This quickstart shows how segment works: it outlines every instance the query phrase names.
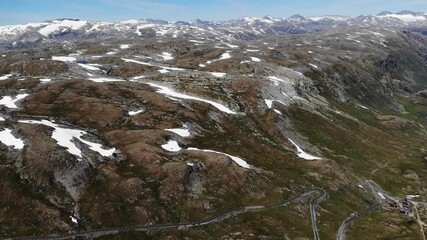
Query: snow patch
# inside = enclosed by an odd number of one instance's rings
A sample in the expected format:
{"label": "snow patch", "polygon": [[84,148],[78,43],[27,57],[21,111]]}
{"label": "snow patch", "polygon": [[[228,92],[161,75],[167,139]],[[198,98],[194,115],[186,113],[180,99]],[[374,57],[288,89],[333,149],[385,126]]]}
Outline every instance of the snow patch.
{"label": "snow patch", "polygon": [[88,80],[99,83],[110,82],[115,82],[126,81],[122,79],[108,78],[102,77],[100,78],[88,78]]}
{"label": "snow patch", "polygon": [[178,142],[171,140],[170,140],[165,144],[161,145],[162,148],[167,151],[172,152],[178,152],[182,149],[179,145]]}
{"label": "snow patch", "polygon": [[226,76],[226,73],[218,72],[208,72],[211,74],[216,77],[222,78]]}
{"label": "snow patch", "polygon": [[7,108],[16,109],[19,107],[15,104],[19,101],[23,99],[29,95],[30,94],[19,94],[15,97],[8,96],[4,96],[1,100],[0,98],[0,105],[6,106]]}
{"label": "snow patch", "polygon": [[308,160],[320,160],[321,158],[313,156],[303,151],[294,141],[289,138],[288,139],[297,149],[297,155],[301,158]]}
{"label": "snow patch", "polygon": [[20,123],[35,124],[39,124],[54,128],[54,130],[51,137],[56,140],[58,145],[65,147],[70,154],[77,156],[80,160],[82,157],[82,153],[80,149],[76,145],[73,141],[77,140],[86,145],[92,150],[96,152],[105,157],[111,157],[116,150],[115,148],[108,149],[104,149],[102,144],[91,142],[83,139],[82,137],[88,133],[81,130],[75,129],[71,129],[62,127],[55,123],[45,120],[38,121],[32,120],[21,120]]}
{"label": "snow patch", "polygon": [[160,55],[158,56],[160,56],[166,61],[171,60],[175,59],[171,56],[173,55],[167,52],[164,52]]}
{"label": "snow patch", "polygon": [[42,78],[38,80],[43,83],[51,82],[53,80],[49,78]]}
{"label": "snow patch", "polygon": [[216,102],[197,97],[195,97],[180,93],[176,92],[169,88],[157,84],[151,83],[146,83],[149,85],[153,87],[158,88],[157,92],[173,98],[181,99],[185,99],[199,101],[207,103],[213,106],[219,110],[226,113],[231,114],[236,114],[236,113],[225,106]]}
{"label": "snow patch", "polygon": [[131,116],[133,116],[143,112],[145,110],[138,110],[136,111],[130,111],[127,113]]}
{"label": "snow patch", "polygon": [[7,146],[13,146],[14,148],[19,150],[24,148],[24,142],[20,139],[16,138],[12,133],[12,130],[7,128],[2,131],[0,131],[0,142]]}
{"label": "snow patch", "polygon": [[126,49],[130,48],[130,45],[128,44],[122,44],[121,46],[120,44],[120,49]]}
{"label": "snow patch", "polygon": [[244,160],[243,159],[239,157],[233,156],[229,154],[224,153],[212,150],[199,149],[195,148],[189,148],[186,150],[193,151],[200,151],[204,152],[213,153],[224,155],[230,157],[235,163],[244,168],[249,169],[254,168]]}
{"label": "snow patch", "polygon": [[165,129],[165,131],[173,132],[174,133],[182,137],[189,137],[191,135],[188,129],[175,128],[173,129]]}
{"label": "snow patch", "polygon": [[11,78],[12,74],[6,74],[8,75],[0,76],[0,80],[7,80],[10,76]]}
{"label": "snow patch", "polygon": [[98,65],[89,64],[85,64],[79,63],[78,65],[87,70],[94,71],[99,71],[101,70],[97,67],[96,66]]}
{"label": "snow patch", "polygon": [[52,56],[52,60],[56,61],[69,62],[74,62],[78,60],[74,57],[66,56]]}

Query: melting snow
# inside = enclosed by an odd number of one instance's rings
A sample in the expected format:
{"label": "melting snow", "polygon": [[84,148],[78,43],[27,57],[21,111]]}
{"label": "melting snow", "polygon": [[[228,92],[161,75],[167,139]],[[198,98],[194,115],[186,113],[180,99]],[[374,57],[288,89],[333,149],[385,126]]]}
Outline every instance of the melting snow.
{"label": "melting snow", "polygon": [[204,64],[199,64],[199,67],[206,67],[206,65]]}
{"label": "melting snow", "polygon": [[236,113],[225,106],[221,104],[208,100],[197,97],[195,97],[176,92],[171,89],[157,84],[151,83],[146,83],[151,86],[159,89],[157,92],[173,98],[181,99],[185,99],[199,101],[207,103],[213,106],[219,110],[226,113],[231,114],[236,114]]}
{"label": "melting snow", "polygon": [[11,108],[15,109],[18,108],[16,104],[18,101],[24,98],[30,94],[18,94],[17,96],[13,98],[10,96],[5,96],[1,99],[0,100],[0,105],[6,106],[7,108]]}
{"label": "melting snow", "polygon": [[250,49],[246,49],[247,52],[259,52],[259,50]]}
{"label": "melting snow", "polygon": [[174,133],[182,137],[189,137],[191,135],[188,129],[175,128],[173,129],[165,129],[165,131],[173,132]]}
{"label": "melting snow", "polygon": [[302,158],[308,160],[320,160],[321,158],[313,156],[303,151],[294,141],[289,138],[288,139],[297,149],[297,155]]}
{"label": "melting snow", "polygon": [[224,155],[230,157],[235,163],[244,168],[249,169],[254,168],[244,160],[243,159],[239,157],[233,156],[229,154],[224,153],[212,150],[205,150],[194,148],[189,148],[186,150],[193,151],[200,151],[204,152],[213,153]]}
{"label": "melting snow", "polygon": [[119,48],[123,49],[127,49],[131,46],[128,44],[123,44],[119,46],[121,47]]}
{"label": "melting snow", "polygon": [[231,48],[238,48],[239,46],[226,43],[223,43],[226,45]]}
{"label": "melting snow", "polygon": [[74,155],[82,159],[82,154],[80,149],[76,145],[76,144],[72,142],[76,139],[83,143],[83,144],[88,145],[90,149],[96,152],[105,157],[111,157],[116,150],[115,148],[108,149],[104,149],[102,144],[91,142],[83,139],[82,137],[88,133],[82,130],[65,128],[47,120],[38,121],[30,120],[21,120],[20,123],[35,124],[39,124],[54,128],[54,130],[51,137],[56,140],[58,145],[66,148],[69,153]]}
{"label": "melting snow", "polygon": [[161,56],[164,60],[169,61],[167,60],[172,60],[175,59],[171,56],[173,55],[167,52],[164,52],[160,55],[158,56]]}
{"label": "melting snow", "polygon": [[24,147],[24,142],[20,139],[16,138],[13,134],[12,136],[12,130],[7,128],[2,131],[0,131],[0,142],[7,146],[12,146],[16,149],[23,149]]}
{"label": "melting snow", "polygon": [[75,57],[65,56],[52,56],[52,60],[66,62],[75,62],[77,59]]}
{"label": "melting snow", "polygon": [[80,63],[77,65],[81,66],[81,67],[91,71],[99,71],[101,70],[97,67],[95,67],[99,65],[91,64],[84,64]]}
{"label": "melting snow", "polygon": [[257,62],[261,62],[261,59],[260,59],[256,57],[250,57],[252,61]]}
{"label": "melting snow", "polygon": [[266,99],[264,100],[268,108],[271,109],[272,107],[273,102],[278,102],[286,106],[287,105],[283,102],[279,100],[270,100]]}
{"label": "melting snow", "polygon": [[318,66],[313,64],[309,63],[309,65],[316,69],[318,69]]}
{"label": "melting snow", "polygon": [[78,221],[75,217],[71,215],[70,217],[72,222],[76,224],[78,223]]}
{"label": "melting snow", "polygon": [[2,122],[6,120],[4,119],[6,118],[0,117],[0,122]]}
{"label": "melting snow", "polygon": [[170,72],[171,71],[164,69],[160,69],[162,70],[158,70],[158,72],[162,73],[162,74]]}
{"label": "melting snow", "polygon": [[145,110],[138,110],[136,111],[130,111],[127,113],[131,116],[133,116],[143,112]]}
{"label": "melting snow", "polygon": [[88,78],[88,80],[95,82],[101,83],[106,82],[115,82],[126,81],[122,79],[109,78],[105,78],[105,77],[103,78]]}
{"label": "melting snow", "polygon": [[167,151],[172,152],[178,152],[182,149],[178,144],[178,142],[171,140],[170,140],[165,144],[161,145],[162,148]]}
{"label": "melting snow", "polygon": [[231,58],[231,54],[227,52],[225,53],[223,53],[220,57],[219,59],[213,61],[219,61],[229,59]]}
{"label": "melting snow", "polygon": [[87,21],[83,21],[65,20],[55,20],[54,19],[53,24],[50,24],[39,30],[39,33],[47,37],[48,36],[53,33],[60,29],[64,29],[61,31],[63,32],[67,31],[67,29],[77,30],[86,25]]}
{"label": "melting snow", "polygon": [[53,80],[49,78],[42,78],[38,80],[43,83],[51,82]]}
{"label": "melting snow", "polygon": [[0,80],[7,80],[10,76],[11,78],[12,74],[8,74],[6,75],[2,76],[1,75]]}
{"label": "melting snow", "polygon": [[222,78],[226,76],[226,73],[216,72],[208,72],[211,74],[216,77]]}

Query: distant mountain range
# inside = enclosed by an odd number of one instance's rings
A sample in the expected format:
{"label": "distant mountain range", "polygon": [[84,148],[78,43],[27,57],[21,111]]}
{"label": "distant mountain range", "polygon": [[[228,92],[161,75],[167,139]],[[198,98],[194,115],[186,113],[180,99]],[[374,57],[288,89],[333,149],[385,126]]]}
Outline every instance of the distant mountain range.
{"label": "distant mountain range", "polygon": [[331,15],[306,17],[299,15],[294,15],[287,18],[275,18],[270,16],[260,17],[245,17],[241,19],[225,21],[205,21],[201,20],[168,22],[168,21],[148,19],[140,20],[131,20],[112,23],[80,20],[76,19],[59,19],[38,23],[32,23],[17,25],[0,26],[0,47],[8,49],[26,47],[52,40],[71,39],[77,38],[82,39],[88,39],[113,36],[134,37],[159,37],[178,38],[184,36],[198,38],[224,38],[240,40],[249,40],[271,35],[296,34],[315,32],[337,28],[360,27],[387,27],[421,29],[427,28],[427,13],[420,13],[408,11],[402,11],[397,13],[387,12],[382,12],[376,15],[361,16],[355,17]]}

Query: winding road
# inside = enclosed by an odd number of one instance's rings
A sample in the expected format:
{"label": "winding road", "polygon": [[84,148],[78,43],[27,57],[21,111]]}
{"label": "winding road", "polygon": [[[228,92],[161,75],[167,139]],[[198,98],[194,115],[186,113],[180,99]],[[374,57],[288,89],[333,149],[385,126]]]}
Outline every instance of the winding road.
{"label": "winding road", "polygon": [[355,213],[354,212],[351,216],[344,220],[339,229],[337,235],[336,240],[344,240],[345,238],[345,231],[347,226],[354,221],[369,213],[380,206],[382,202],[381,198],[380,193],[383,192],[381,188],[374,182],[371,180],[366,180],[365,182],[368,186],[375,197],[376,199],[376,203],[365,209],[359,212]]}
{"label": "winding road", "polygon": [[97,237],[127,232],[140,232],[155,231],[173,229],[181,229],[198,227],[222,221],[231,217],[239,215],[246,212],[252,212],[265,210],[278,207],[284,207],[291,203],[302,199],[316,193],[321,194],[310,201],[310,208],[311,222],[314,234],[316,239],[320,239],[316,223],[316,218],[315,207],[326,195],[325,189],[317,188],[313,188],[294,197],[284,201],[267,205],[249,206],[236,208],[215,216],[206,219],[201,221],[195,222],[175,224],[161,224],[137,226],[117,227],[102,229],[87,230],[83,231],[72,232],[60,235],[44,236],[33,236],[9,238],[4,238],[10,240],[60,240],[78,237],[94,238]]}

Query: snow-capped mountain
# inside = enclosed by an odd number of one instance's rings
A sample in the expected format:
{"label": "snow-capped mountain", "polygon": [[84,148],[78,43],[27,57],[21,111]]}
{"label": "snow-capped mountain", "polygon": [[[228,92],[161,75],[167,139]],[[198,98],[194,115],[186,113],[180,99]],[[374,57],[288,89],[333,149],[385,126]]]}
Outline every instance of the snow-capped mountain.
{"label": "snow-capped mountain", "polygon": [[151,19],[139,20],[131,20],[112,23],[104,22],[87,21],[75,19],[60,19],[37,23],[32,23],[17,25],[0,26],[0,48],[17,48],[30,46],[57,39],[69,39],[78,38],[87,39],[112,36],[135,37],[166,37],[177,38],[183,36],[191,36],[195,38],[224,38],[244,40],[254,39],[268,35],[296,34],[321,31],[327,29],[345,27],[395,27],[418,28],[427,28],[427,14],[403,11],[398,13],[382,12],[377,15],[360,16],[354,17],[330,15],[305,17],[300,15],[294,15],[287,18],[275,18],[270,16],[260,17],[245,17],[241,19],[215,22],[198,20],[189,22],[180,21],[172,22]]}

